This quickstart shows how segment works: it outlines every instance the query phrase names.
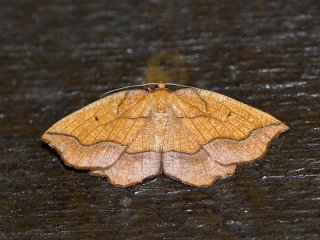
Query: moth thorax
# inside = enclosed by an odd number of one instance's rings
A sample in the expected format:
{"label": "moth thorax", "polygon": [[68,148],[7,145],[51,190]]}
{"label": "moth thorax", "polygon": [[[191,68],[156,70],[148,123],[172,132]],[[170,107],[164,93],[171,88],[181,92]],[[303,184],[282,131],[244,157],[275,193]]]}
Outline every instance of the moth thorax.
{"label": "moth thorax", "polygon": [[157,102],[156,111],[159,113],[165,113],[169,110],[168,109],[167,105],[163,99],[161,99]]}

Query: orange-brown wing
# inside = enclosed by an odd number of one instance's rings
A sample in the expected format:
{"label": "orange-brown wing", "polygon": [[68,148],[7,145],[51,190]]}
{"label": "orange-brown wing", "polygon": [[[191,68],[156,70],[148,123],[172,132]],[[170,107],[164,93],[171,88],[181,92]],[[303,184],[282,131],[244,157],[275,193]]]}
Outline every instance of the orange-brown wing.
{"label": "orange-brown wing", "polygon": [[45,134],[57,134],[75,137],[81,145],[92,145],[104,141],[119,143],[123,145],[127,145],[146,121],[150,109],[148,96],[146,91],[142,90],[133,90],[131,91],[123,91],[106,97],[96,101],[60,120],[47,130]]}
{"label": "orange-brown wing", "polygon": [[[204,90],[190,88],[179,90],[173,93],[172,104],[172,111],[175,116],[174,125],[180,126],[180,134],[184,134],[188,144],[178,144],[163,155],[163,170],[166,175],[191,185],[200,186],[208,186],[218,177],[224,177],[233,173],[235,168],[235,164],[252,161],[264,155],[270,141],[281,133],[289,129],[286,125],[270,115],[252,107],[220,94]],[[172,141],[169,136],[166,142]]]}
{"label": "orange-brown wing", "polygon": [[[154,155],[151,162],[145,156],[141,161],[137,161],[138,157],[134,154],[127,154],[126,151],[132,144],[136,144],[137,138],[141,136],[149,122],[149,116],[152,105],[152,99],[146,91],[142,90],[131,90],[113,94],[97,101],[75,112],[59,121],[51,127],[43,134],[42,139],[58,151],[67,165],[80,169],[89,169],[96,173],[100,170],[99,175],[108,176],[111,182],[116,185],[123,186],[127,186],[141,181],[145,178],[156,175],[160,172],[160,157]],[[139,171],[130,172],[135,176],[129,176],[125,181],[116,176],[125,174],[131,165],[137,167],[139,164]],[[112,173],[115,168],[117,173],[112,174],[104,170],[108,168]]]}

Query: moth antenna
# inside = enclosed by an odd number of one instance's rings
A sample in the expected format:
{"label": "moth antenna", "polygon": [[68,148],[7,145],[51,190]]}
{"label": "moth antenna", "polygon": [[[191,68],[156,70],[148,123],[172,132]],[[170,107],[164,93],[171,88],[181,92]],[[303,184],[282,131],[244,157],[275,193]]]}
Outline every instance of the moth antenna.
{"label": "moth antenna", "polygon": [[196,88],[191,86],[185,85],[184,85],[173,83],[166,83],[166,85],[176,86],[186,88]]}
{"label": "moth antenna", "polygon": [[133,89],[131,88],[143,87],[151,85],[157,85],[157,83],[148,83],[144,84],[141,84],[128,86],[115,89],[109,91],[104,93],[99,97],[102,98],[112,93],[117,92],[122,90]]}

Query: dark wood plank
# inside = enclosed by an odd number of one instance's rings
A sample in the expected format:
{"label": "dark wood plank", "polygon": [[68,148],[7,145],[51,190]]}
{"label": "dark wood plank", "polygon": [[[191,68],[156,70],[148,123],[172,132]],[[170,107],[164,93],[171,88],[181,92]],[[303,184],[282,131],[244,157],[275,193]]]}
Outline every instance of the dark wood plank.
{"label": "dark wood plank", "polygon": [[[201,239],[320,239],[320,126],[320,6],[319,1],[164,1],[52,1],[2,0],[0,4],[0,157],[1,180],[0,217],[0,239],[7,239]],[[267,155],[261,160],[253,164],[240,166],[234,176],[217,182],[211,187],[203,189],[192,188],[162,176],[125,190],[112,187],[103,179],[65,167],[56,153],[40,141],[41,134],[50,126],[62,117],[98,98],[105,91],[120,87],[144,82],[145,67],[149,58],[162,51],[179,53],[187,63],[190,79],[190,84],[222,93],[263,110],[286,122],[292,129],[273,142]]]}

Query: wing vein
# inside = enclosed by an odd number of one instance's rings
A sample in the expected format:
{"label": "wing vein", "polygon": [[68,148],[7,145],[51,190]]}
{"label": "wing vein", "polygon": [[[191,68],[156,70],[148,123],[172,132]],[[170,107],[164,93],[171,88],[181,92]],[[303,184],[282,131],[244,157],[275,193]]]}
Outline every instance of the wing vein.
{"label": "wing vein", "polygon": [[[95,137],[92,142],[95,142],[99,135],[100,135],[107,125],[114,121],[118,120],[120,117],[132,108],[134,107],[144,99],[145,99],[147,95],[144,95],[143,97],[129,108],[118,116],[110,121],[102,125],[103,126],[99,132]],[[116,127],[116,123],[112,128],[111,130],[106,138],[106,140],[107,140],[112,132],[112,130]],[[90,133],[84,138],[84,139],[88,137],[89,134],[90,136]]]}

